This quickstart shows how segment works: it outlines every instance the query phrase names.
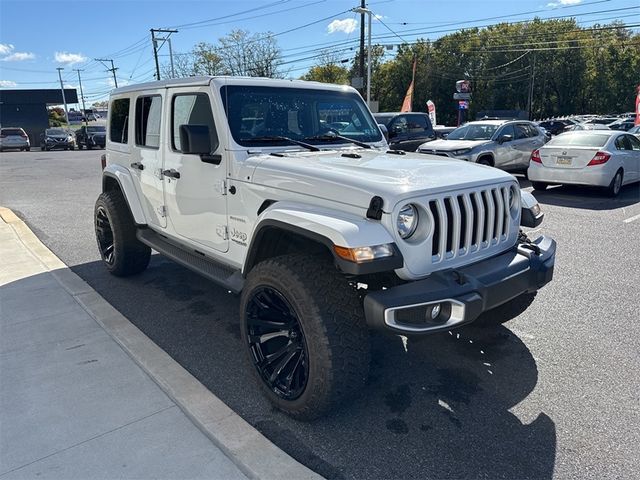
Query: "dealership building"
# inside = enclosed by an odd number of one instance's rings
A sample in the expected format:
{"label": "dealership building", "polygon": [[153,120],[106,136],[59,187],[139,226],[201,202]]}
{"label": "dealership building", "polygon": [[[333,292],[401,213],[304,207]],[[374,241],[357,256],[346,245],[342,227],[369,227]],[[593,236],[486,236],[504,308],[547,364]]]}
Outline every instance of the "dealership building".
{"label": "dealership building", "polygon": [[[22,127],[29,137],[32,145],[37,145],[40,139],[40,135],[49,125],[48,111],[47,107],[55,105],[63,105],[62,89],[0,89],[0,127]],[[67,104],[73,104],[78,102],[77,89],[64,89],[64,94]]]}

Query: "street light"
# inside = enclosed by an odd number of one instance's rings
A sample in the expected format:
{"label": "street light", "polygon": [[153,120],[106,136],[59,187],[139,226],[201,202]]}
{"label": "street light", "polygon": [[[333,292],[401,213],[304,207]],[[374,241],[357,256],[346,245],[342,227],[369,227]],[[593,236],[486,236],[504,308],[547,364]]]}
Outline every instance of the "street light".
{"label": "street light", "polygon": [[373,14],[372,11],[367,8],[357,7],[352,9],[353,13],[368,14],[368,35],[367,58],[367,68],[366,97],[367,105],[371,108],[370,90],[371,80],[371,35],[372,18]]}

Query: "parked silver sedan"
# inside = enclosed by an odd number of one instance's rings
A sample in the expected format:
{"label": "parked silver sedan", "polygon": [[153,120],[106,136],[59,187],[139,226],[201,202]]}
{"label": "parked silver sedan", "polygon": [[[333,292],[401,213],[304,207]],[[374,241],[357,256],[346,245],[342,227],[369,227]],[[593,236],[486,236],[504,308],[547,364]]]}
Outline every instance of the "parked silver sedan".
{"label": "parked silver sedan", "polygon": [[484,120],[470,122],[452,131],[445,139],[433,141],[420,145],[417,152],[451,157],[495,167],[510,171],[525,171],[528,166],[531,152],[545,144],[546,140],[544,131],[532,122],[519,120]]}
{"label": "parked silver sedan", "polygon": [[555,137],[543,147],[532,152],[528,175],[535,190],[545,190],[549,184],[562,184],[585,185],[602,187],[612,196],[617,196],[624,184],[640,181],[640,140],[633,135],[619,131],[605,130],[594,130],[592,131],[580,131],[564,133]]}

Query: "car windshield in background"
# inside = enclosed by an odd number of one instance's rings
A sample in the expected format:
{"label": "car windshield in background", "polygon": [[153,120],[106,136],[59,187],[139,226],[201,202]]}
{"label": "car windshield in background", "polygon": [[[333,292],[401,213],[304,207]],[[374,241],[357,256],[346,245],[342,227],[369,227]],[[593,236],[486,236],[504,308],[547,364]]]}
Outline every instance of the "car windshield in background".
{"label": "car windshield in background", "polygon": [[388,127],[391,121],[396,116],[394,115],[374,115],[375,120],[378,124],[382,124]]}
{"label": "car windshield in background", "polygon": [[69,133],[63,129],[55,128],[53,129],[48,129],[45,131],[46,135],[66,135]]}
{"label": "car windshield in background", "polygon": [[447,140],[490,140],[500,125],[490,124],[468,124],[454,130],[447,136]]}
{"label": "car windshield in background", "polygon": [[106,127],[104,126],[90,126],[86,128],[87,132],[92,133],[102,133],[106,132]]}
{"label": "car windshield in background", "polygon": [[604,146],[610,138],[610,135],[596,134],[579,134],[565,133],[550,140],[545,146],[553,146],[562,147],[566,146],[577,147],[591,147],[598,148]]}
{"label": "car windshield in background", "polygon": [[280,137],[285,137],[315,145],[335,143],[345,143],[344,139],[335,138],[335,134],[362,142],[375,142],[383,140],[379,128],[359,96],[349,91],[344,92],[324,90],[289,88],[245,86],[225,86],[220,89],[232,136],[237,143],[246,147],[286,145],[290,142]]}

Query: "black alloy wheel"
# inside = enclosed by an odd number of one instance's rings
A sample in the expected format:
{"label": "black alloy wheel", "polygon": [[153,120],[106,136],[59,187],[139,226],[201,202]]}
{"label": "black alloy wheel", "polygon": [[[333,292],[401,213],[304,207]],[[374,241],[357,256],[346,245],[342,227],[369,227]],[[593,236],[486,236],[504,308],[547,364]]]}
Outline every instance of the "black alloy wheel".
{"label": "black alloy wheel", "polygon": [[291,305],[282,294],[272,287],[260,286],[251,293],[246,308],[246,335],[253,363],[265,385],[280,398],[290,401],[299,398],[306,388],[309,376],[308,353],[305,337],[297,314]]}
{"label": "black alloy wheel", "polygon": [[100,252],[105,262],[109,265],[113,265],[115,259],[114,252],[114,240],[113,233],[108,215],[104,207],[101,206],[97,208],[96,215],[96,234]]}

